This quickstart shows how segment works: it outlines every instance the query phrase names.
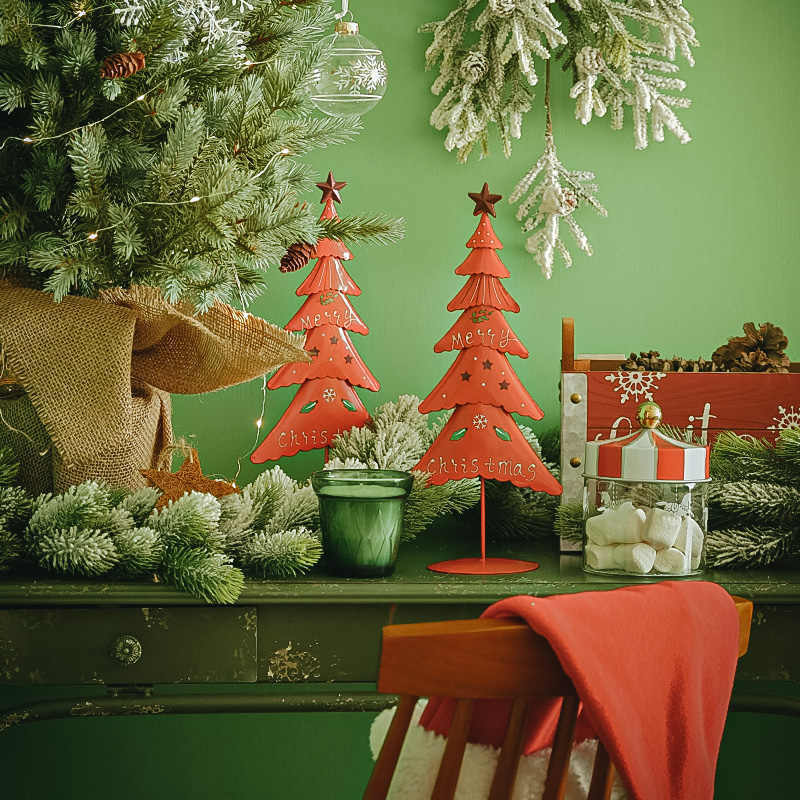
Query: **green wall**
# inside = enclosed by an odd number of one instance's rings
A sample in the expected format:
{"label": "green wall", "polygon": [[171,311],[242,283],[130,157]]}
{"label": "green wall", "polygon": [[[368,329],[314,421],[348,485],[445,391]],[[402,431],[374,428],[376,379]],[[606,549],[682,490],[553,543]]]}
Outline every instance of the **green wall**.
{"label": "green wall", "polygon": [[[578,213],[596,252],[590,259],[577,251],[570,271],[558,265],[548,282],[527,252],[511,206],[502,200],[494,226],[504,245],[501,255],[512,274],[505,284],[523,309],[510,320],[532,355],[527,361],[514,359],[514,368],[547,414],[538,429],[557,425],[561,316],[574,316],[579,352],[622,352],[654,348],[668,355],[707,356],[748,320],[782,323],[790,338],[790,354],[800,360],[800,326],[793,320],[800,278],[795,262],[800,230],[793,218],[800,168],[796,153],[800,111],[791,82],[800,69],[800,6],[792,0],[764,0],[756,12],[747,0],[688,0],[702,45],[696,52],[697,67],[684,69],[694,106],[681,115],[694,140],[682,146],[674,138],[635,152],[631,127],[615,133],[602,118],[585,127],[575,120],[567,73],[554,69],[554,123],[557,146],[566,166],[596,171],[608,219],[587,210]],[[453,0],[405,0],[401,3],[358,0],[352,4],[363,33],[384,49],[390,72],[386,97],[364,118],[365,130],[353,143],[319,152],[313,160],[321,177],[330,169],[349,185],[343,191],[342,213],[382,212],[407,218],[407,237],[395,247],[356,247],[349,268],[363,292],[353,303],[372,331],[368,337],[353,336],[358,350],[383,385],[379,393],[360,392],[369,409],[402,393],[427,394],[450,365],[451,355],[432,353],[433,345],[456,318],[444,308],[464,282],[452,272],[466,254],[464,246],[476,223],[466,192],[478,190],[484,181],[506,196],[542,150],[542,86],[511,159],[505,161],[495,139],[490,157],[461,165],[443,147],[443,135],[427,125],[435,100],[429,89],[434,74],[424,72],[424,50],[431,37],[416,34],[418,24],[445,15]],[[248,463],[262,402],[260,381],[212,395],[175,399],[176,431],[194,436],[207,469],[230,477],[242,459],[241,479],[251,479],[259,470]],[[275,269],[268,277],[268,290],[250,310],[283,325],[301,304],[294,291],[307,272],[283,275]],[[293,387],[268,393],[264,432],[275,423],[297,389]],[[282,464],[293,475],[303,476],[319,466],[322,454],[313,451]]]}
{"label": "green wall", "polygon": [[[548,283],[523,249],[523,237],[507,204],[500,202],[495,227],[505,246],[502,256],[513,276],[505,283],[523,309],[512,322],[533,357],[514,366],[547,415],[540,427],[556,425],[561,316],[575,316],[580,352],[615,352],[655,348],[667,354],[707,355],[748,320],[777,322],[788,330],[793,358],[800,361],[800,329],[794,313],[800,282],[794,259],[799,235],[793,212],[800,165],[795,153],[800,116],[793,80],[800,70],[800,5],[792,0],[747,1],[688,0],[702,43],[694,70],[686,70],[695,107],[682,115],[695,140],[685,147],[670,139],[641,153],[633,150],[631,130],[613,133],[602,119],[584,129],[574,118],[565,74],[555,71],[554,125],[562,159],[571,167],[596,170],[609,218],[580,213],[596,252],[591,259],[579,254],[570,272],[559,267]],[[365,131],[354,143],[319,154],[313,161],[322,177],[330,167],[347,185],[342,213],[382,211],[407,218],[408,236],[397,247],[355,247],[352,273],[364,293],[353,302],[371,329],[369,337],[355,337],[357,348],[384,386],[375,397],[362,393],[369,409],[404,392],[425,395],[450,365],[450,356],[433,354],[432,347],[454,318],[444,308],[463,282],[453,273],[475,224],[466,195],[486,181],[505,196],[541,151],[543,119],[540,101],[525,122],[524,137],[510,160],[503,159],[495,143],[491,158],[461,167],[426,122],[434,103],[422,59],[428,39],[414,33],[420,23],[446,14],[452,0],[353,1],[363,32],[384,49],[391,74],[386,98],[365,118]],[[10,798],[141,798],[356,798],[368,772],[366,715],[282,716],[264,718],[117,720],[44,723],[7,733],[0,742],[1,796]],[[231,477],[242,461],[241,482],[258,473],[248,460],[262,403],[259,381],[212,395],[175,399],[175,429],[195,438],[207,471]],[[752,787],[756,773],[778,781],[793,737],[789,727],[745,721],[737,716],[723,750],[723,797],[789,796],[785,787],[759,793]],[[275,272],[268,277],[269,291],[250,310],[282,325],[300,305],[293,291],[303,277]],[[289,389],[268,394],[265,431],[277,420],[295,390]],[[295,476],[306,475],[321,463],[319,452],[293,458],[283,466]],[[0,704],[22,702],[23,696],[2,695]]]}

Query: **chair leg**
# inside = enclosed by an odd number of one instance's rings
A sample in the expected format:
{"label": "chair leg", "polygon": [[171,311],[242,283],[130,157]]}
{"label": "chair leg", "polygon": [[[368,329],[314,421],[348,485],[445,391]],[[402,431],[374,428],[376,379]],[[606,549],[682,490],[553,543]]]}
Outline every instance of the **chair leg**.
{"label": "chair leg", "polygon": [[450,800],[454,797],[473,713],[474,703],[473,699],[459,699],[456,704],[454,716],[448,733],[445,751],[439,769],[431,800]]}
{"label": "chair leg", "polygon": [[403,695],[396,710],[372,773],[363,796],[363,800],[384,800],[387,796],[398,760],[418,697]]}
{"label": "chair leg", "polygon": [[587,800],[609,800],[614,780],[614,767],[607,751],[601,742],[598,741],[598,746],[594,764],[591,783]]}
{"label": "chair leg", "polygon": [[554,738],[542,800],[563,800],[566,788],[566,782],[580,700],[575,694],[563,698],[562,706]]}
{"label": "chair leg", "polygon": [[513,703],[506,733],[493,780],[488,800],[510,800],[519,764],[519,760],[523,747],[523,740],[528,708],[528,699],[523,697],[517,697]]}

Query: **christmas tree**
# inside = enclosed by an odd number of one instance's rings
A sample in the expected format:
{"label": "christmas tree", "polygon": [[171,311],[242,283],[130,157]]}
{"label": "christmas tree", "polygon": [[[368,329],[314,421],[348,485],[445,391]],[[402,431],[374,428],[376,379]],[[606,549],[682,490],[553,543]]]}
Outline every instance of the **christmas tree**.
{"label": "christmas tree", "polygon": [[213,0],[112,0],[98,4],[90,0],[0,0],[0,275],[52,292],[58,298],[70,293],[94,296],[102,288],[143,284],[160,287],[169,301],[188,299],[204,310],[216,300],[244,304],[260,291],[264,268],[279,261],[291,243],[317,240],[325,231],[350,240],[393,237],[398,225],[377,217],[318,221],[296,197],[312,184],[309,170],[298,158],[313,148],[344,142],[359,129],[356,119],[310,117],[309,88],[328,54],[323,39],[334,19],[327,0]]}
{"label": "christmas tree", "polygon": [[472,251],[455,273],[470,276],[463,288],[447,306],[449,311],[462,310],[461,316],[434,348],[434,352],[459,351],[455,361],[444,377],[418,408],[424,413],[454,408],[452,415],[415,468],[430,473],[430,484],[477,477],[481,477],[481,558],[442,562],[429,567],[437,571],[473,574],[493,574],[526,571],[537,567],[532,562],[504,559],[487,559],[485,553],[485,479],[507,481],[517,486],[556,495],[561,493],[561,486],[548,471],[511,416],[517,412],[536,421],[544,414],[524,387],[508,361],[508,354],[526,358],[528,353],[505,319],[504,311],[518,312],[520,307],[500,282],[510,275],[496,252],[503,247],[494,232],[488,215],[495,216],[494,204],[501,199],[484,184],[480,193],[468,193],[475,204],[474,215],[480,215],[480,222],[466,246]]}
{"label": "christmas tree", "polygon": [[[305,349],[311,358],[309,363],[292,362],[280,368],[267,384],[270,390],[300,383],[300,388],[282,417],[251,456],[251,461],[259,463],[323,447],[327,450],[336,435],[367,422],[370,416],[353,386],[376,391],[381,387],[353,346],[349,332],[366,335],[369,331],[348,300],[348,295],[359,296],[361,291],[341,264],[353,256],[340,240],[324,238],[315,247],[316,264],[295,293],[308,298],[285,327],[291,331],[307,331]],[[327,181],[316,184],[322,191],[322,220],[338,219],[334,203],[342,201],[339,191],[346,183],[336,181],[329,171]]]}

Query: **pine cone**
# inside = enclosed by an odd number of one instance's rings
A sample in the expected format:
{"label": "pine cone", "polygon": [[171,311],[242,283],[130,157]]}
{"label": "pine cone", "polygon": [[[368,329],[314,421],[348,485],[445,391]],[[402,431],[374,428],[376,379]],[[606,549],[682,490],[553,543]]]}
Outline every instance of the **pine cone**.
{"label": "pine cone", "polygon": [[712,359],[718,368],[739,372],[759,372],[786,373],[790,362],[784,351],[789,341],[780,328],[768,322],[761,324],[757,330],[754,323],[750,322],[743,325],[745,336],[730,338],[727,344],[721,346],[714,351]]}
{"label": "pine cone", "polygon": [[281,272],[293,272],[301,269],[306,266],[314,254],[315,246],[307,242],[298,242],[291,245],[281,259],[279,268]]}
{"label": "pine cone", "polygon": [[476,84],[487,74],[489,67],[489,62],[485,55],[477,51],[469,51],[462,60],[460,66],[460,74],[464,81],[469,84]]}
{"label": "pine cone", "polygon": [[106,79],[126,78],[145,68],[145,55],[141,52],[137,51],[135,52],[118,53],[109,56],[104,60],[100,70],[100,77]]}

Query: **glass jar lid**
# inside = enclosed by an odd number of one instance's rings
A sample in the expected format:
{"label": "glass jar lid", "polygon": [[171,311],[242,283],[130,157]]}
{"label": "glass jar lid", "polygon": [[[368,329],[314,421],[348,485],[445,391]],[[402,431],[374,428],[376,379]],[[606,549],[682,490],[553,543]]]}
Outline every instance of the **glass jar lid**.
{"label": "glass jar lid", "polygon": [[590,441],[586,443],[584,477],[591,478],[613,479],[636,482],[703,482],[709,480],[709,447],[674,439],[656,430],[662,419],[661,409],[656,403],[647,402],[640,405],[636,416],[643,429],[627,436],[611,439]]}

